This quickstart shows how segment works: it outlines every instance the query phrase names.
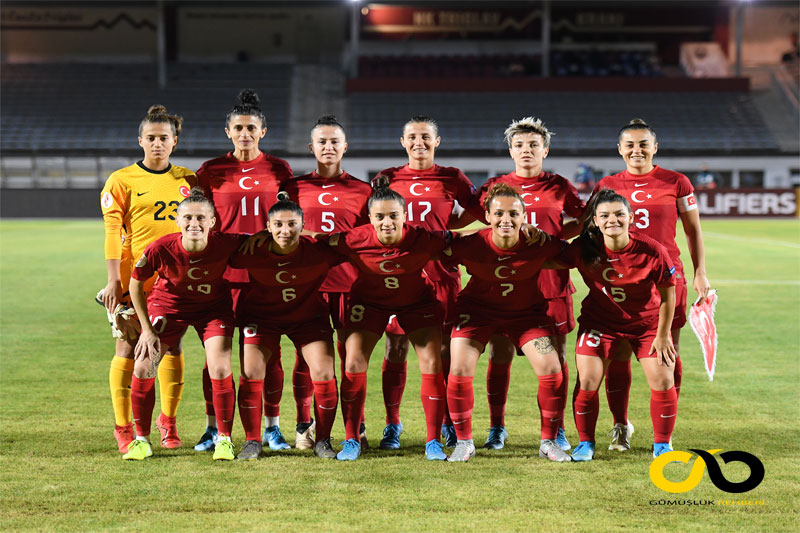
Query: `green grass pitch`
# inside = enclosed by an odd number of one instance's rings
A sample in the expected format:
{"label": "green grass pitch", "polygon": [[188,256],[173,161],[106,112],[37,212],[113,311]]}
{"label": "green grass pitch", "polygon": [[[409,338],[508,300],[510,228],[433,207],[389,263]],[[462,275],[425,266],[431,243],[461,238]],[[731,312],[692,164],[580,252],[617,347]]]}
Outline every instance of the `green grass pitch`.
{"label": "green grass pitch", "polygon": [[[716,378],[709,383],[703,370],[698,343],[688,327],[683,330],[681,349],[685,371],[674,448],[744,450],[759,457],[767,469],[763,483],[750,492],[735,496],[716,489],[706,473],[698,487],[685,494],[669,494],[655,487],[649,478],[651,428],[648,390],[641,370],[635,367],[630,416],[637,428],[630,453],[609,452],[603,432],[612,424],[605,406],[598,424],[598,453],[593,463],[554,464],[537,457],[539,427],[534,373],[523,357],[514,361],[507,420],[510,437],[506,449],[491,453],[482,449],[469,464],[429,463],[423,456],[424,425],[419,397],[419,373],[412,353],[402,416],[406,429],[401,450],[389,453],[370,448],[354,464],[320,460],[302,451],[271,453],[256,462],[214,464],[209,454],[195,453],[191,447],[205,428],[200,378],[203,357],[194,333],[186,336],[187,376],[178,422],[184,447],[167,451],[154,444],[155,457],[141,463],[122,461],[114,443],[107,377],[113,346],[102,310],[91,300],[105,281],[101,221],[3,221],[0,226],[0,520],[2,530],[196,530],[200,529],[342,531],[603,531],[607,530],[694,531],[789,531],[798,527],[800,336],[800,224],[797,220],[704,220],[709,277],[720,295],[717,318],[720,341]],[[370,368],[366,416],[369,438],[377,446],[384,423],[380,385],[381,343]],[[488,412],[483,385],[487,361],[483,357],[476,376],[475,441],[480,446],[488,424]],[[286,372],[282,424],[289,441],[293,441],[294,410],[290,378],[294,350],[283,353]],[[720,464],[729,481],[742,481],[749,471],[741,463]],[[666,470],[667,477],[678,482],[686,477],[689,467],[674,462]],[[567,435],[574,445],[578,437],[569,414]],[[244,435],[237,422],[233,440],[240,447]],[[340,417],[334,427],[334,439],[344,438]],[[723,505],[721,500],[748,500],[751,505]],[[687,500],[715,505],[665,505]],[[574,332],[567,352],[574,355]]]}

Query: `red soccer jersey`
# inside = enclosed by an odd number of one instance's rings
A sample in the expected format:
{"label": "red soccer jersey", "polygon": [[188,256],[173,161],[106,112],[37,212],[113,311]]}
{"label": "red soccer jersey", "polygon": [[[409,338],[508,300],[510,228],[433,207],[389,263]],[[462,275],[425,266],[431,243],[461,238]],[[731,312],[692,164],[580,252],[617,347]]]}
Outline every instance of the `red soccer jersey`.
{"label": "red soccer jersey", "polygon": [[[385,169],[379,173],[389,177],[391,188],[404,197],[408,214],[407,222],[412,225],[419,225],[430,231],[444,231],[448,229],[448,222],[457,202],[461,207],[467,209],[475,192],[475,187],[466,176],[457,168],[435,165],[429,169],[421,170],[411,169],[407,163],[405,166]],[[461,275],[457,270],[448,272],[438,263],[433,263],[424,270],[430,279],[436,281],[446,276],[457,278]]]}
{"label": "red soccer jersey", "polygon": [[[485,220],[483,202],[491,187],[496,183],[506,183],[518,191],[524,199],[526,210],[526,222],[558,238],[563,228],[563,213],[577,219],[584,213],[585,205],[574,186],[565,178],[559,175],[545,172],[534,178],[521,178],[515,172],[511,173],[490,179],[483,185],[476,196],[479,200],[477,209],[473,208],[473,214],[480,222]],[[570,295],[575,292],[567,271],[543,270],[539,276],[539,287],[545,298],[557,298]]]}
{"label": "red soccer jersey", "polygon": [[222,278],[231,256],[241,244],[243,239],[243,235],[210,232],[206,249],[199,252],[188,252],[183,247],[180,233],[167,235],[150,244],[136,264],[132,274],[135,279],[143,281],[158,273],[158,278],[148,300],[166,308],[172,313],[201,311],[226,303],[230,296],[229,286]]}
{"label": "red soccer jersey", "polygon": [[[348,231],[358,226],[369,223],[367,201],[372,191],[370,185],[346,173],[334,178],[321,178],[316,171],[297,178],[285,181],[282,188],[289,193],[292,200],[299,204],[304,212],[305,228],[311,231],[328,233]],[[349,292],[358,272],[352,264],[345,263],[331,269],[320,290],[327,292]]]}
{"label": "red soccer jersey", "polygon": [[631,237],[630,242],[624,249],[614,252],[604,247],[600,261],[597,265],[588,266],[581,257],[581,247],[582,237],[574,240],[556,260],[571,268],[577,267],[590,292],[582,303],[580,320],[584,323],[607,327],[612,331],[623,333],[637,333],[657,326],[661,298],[657,288],[675,286],[675,268],[665,247],[648,237],[641,235]]}
{"label": "red soccer jersey", "polygon": [[685,283],[683,266],[679,258],[680,252],[676,242],[676,226],[680,213],[697,209],[693,186],[685,175],[655,166],[653,170],[643,175],[631,174],[626,170],[611,176],[606,176],[596,184],[593,194],[604,188],[612,189],[629,199],[634,215],[634,222],[630,227],[631,232],[650,237],[665,247],[678,270],[679,282]]}
{"label": "red soccer jersey", "polygon": [[443,256],[463,264],[472,277],[459,295],[459,302],[468,301],[473,306],[486,309],[489,313],[514,315],[521,311],[527,311],[539,305],[544,311],[544,301],[537,288],[537,274],[546,261],[558,255],[565,244],[561,241],[552,240],[541,247],[537,245],[530,246],[526,245],[523,237],[514,248],[506,250],[499,248],[492,242],[492,228],[486,228],[477,233],[454,240],[450,248],[443,252]]}
{"label": "red soccer jersey", "polygon": [[231,265],[237,268],[246,268],[249,272],[252,283],[238,311],[246,323],[252,317],[267,318],[277,323],[300,323],[311,320],[319,316],[327,316],[328,308],[318,290],[331,266],[341,263],[341,257],[332,251],[326,243],[317,241],[309,237],[301,236],[299,247],[293,253],[286,255],[279,255],[269,251],[269,246],[259,247],[253,255],[237,253],[231,260]]}
{"label": "red soccer jersey", "polygon": [[450,232],[433,232],[420,227],[406,224],[403,228],[403,236],[399,243],[392,245],[380,244],[373,225],[364,225],[347,232],[330,235],[329,243],[332,249],[343,255],[359,269],[359,275],[350,291],[364,302],[382,308],[397,309],[435,299],[432,287],[428,284],[422,274],[422,269],[431,258],[439,254],[450,242],[451,236]]}

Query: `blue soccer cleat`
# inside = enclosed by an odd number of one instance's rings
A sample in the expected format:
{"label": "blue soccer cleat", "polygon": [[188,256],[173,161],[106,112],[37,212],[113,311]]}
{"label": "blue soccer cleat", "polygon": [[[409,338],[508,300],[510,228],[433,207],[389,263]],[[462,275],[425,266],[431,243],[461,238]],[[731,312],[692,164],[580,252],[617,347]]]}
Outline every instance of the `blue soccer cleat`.
{"label": "blue soccer cleat", "polygon": [[214,451],[216,443],[218,434],[218,430],[216,427],[208,426],[198,442],[194,447],[195,451],[201,452]]}
{"label": "blue soccer cleat", "polygon": [[290,449],[290,446],[285,439],[278,425],[265,428],[262,439],[262,444],[266,444],[272,450],[278,451],[281,450]]}
{"label": "blue soccer cleat", "polygon": [[448,456],[444,453],[442,444],[437,440],[434,439],[426,443],[425,453],[428,460],[431,461],[437,460],[446,461]]}
{"label": "blue soccer cleat", "polygon": [[668,442],[666,443],[654,443],[653,448],[653,457],[656,458],[665,453],[673,451],[672,444]]}
{"label": "blue soccer cleat", "polygon": [[398,449],[401,447],[400,436],[403,432],[403,427],[402,422],[398,424],[387,424],[384,430],[382,439],[379,445],[379,449],[390,450]]}
{"label": "blue soccer cleat", "polygon": [[441,431],[442,438],[444,439],[444,445],[447,447],[455,447],[458,439],[457,438],[455,430],[454,425],[450,425],[442,424]]}
{"label": "blue soccer cleat", "polygon": [[573,461],[592,461],[595,453],[595,443],[591,441],[581,441],[576,447],[573,452],[571,456]]}
{"label": "blue soccer cleat", "polygon": [[489,430],[489,435],[483,447],[487,449],[499,450],[504,448],[505,442],[508,437],[508,433],[504,426],[492,426]]}
{"label": "blue soccer cleat", "polygon": [[341,451],[336,455],[336,458],[341,461],[355,461],[360,455],[361,450],[361,446],[359,442],[355,439],[347,439],[342,443],[343,447]]}
{"label": "blue soccer cleat", "polygon": [[559,428],[557,434],[555,441],[562,450],[567,451],[571,450],[571,445],[566,437],[564,428]]}

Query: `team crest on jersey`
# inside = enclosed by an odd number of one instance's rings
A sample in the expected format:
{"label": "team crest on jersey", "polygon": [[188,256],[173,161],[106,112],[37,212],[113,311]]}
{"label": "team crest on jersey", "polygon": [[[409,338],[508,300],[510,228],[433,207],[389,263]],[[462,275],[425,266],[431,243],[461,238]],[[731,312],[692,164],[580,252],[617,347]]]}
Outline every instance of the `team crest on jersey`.
{"label": "team crest on jersey", "polygon": [[135,266],[138,267],[143,267],[147,265],[147,259],[146,255],[143,254],[136,264]]}
{"label": "team crest on jersey", "polygon": [[113,204],[113,198],[111,194],[109,192],[105,192],[102,196],[101,199],[101,206],[106,209],[110,208]]}
{"label": "team crest on jersey", "polygon": [[189,197],[190,189],[186,186],[181,186],[179,189],[179,193],[185,198],[187,198]]}

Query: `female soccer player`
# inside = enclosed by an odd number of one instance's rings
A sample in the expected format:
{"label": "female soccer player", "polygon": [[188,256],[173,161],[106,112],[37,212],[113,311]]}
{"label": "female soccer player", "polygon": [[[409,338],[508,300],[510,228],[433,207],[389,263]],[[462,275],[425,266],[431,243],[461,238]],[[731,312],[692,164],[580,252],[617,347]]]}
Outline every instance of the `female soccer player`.
{"label": "female soccer player", "polygon": [[[490,179],[481,187],[479,211],[472,214],[480,221],[488,192],[496,183],[505,183],[520,192],[525,205],[526,222],[549,234],[567,239],[577,235],[580,230],[579,220],[583,214],[585,207],[574,186],[562,176],[543,171],[543,161],[548,155],[552,133],[539,118],[526,117],[510,124],[504,133],[515,168],[514,172]],[[572,300],[572,295],[575,291],[567,271],[547,269],[540,272],[538,287],[528,297],[543,297],[546,301],[547,313],[555,325],[554,345],[561,363],[563,395],[566,395],[569,381],[565,347],[567,334],[575,328]],[[491,420],[489,435],[483,448],[502,449],[508,435],[504,420],[510,377],[510,368],[515,352],[507,337],[497,336],[492,339],[486,386]],[[571,448],[565,434],[562,413],[556,441],[564,451]],[[564,223],[564,213],[577,220]]]}
{"label": "female soccer player", "polygon": [[405,201],[400,194],[389,188],[387,178],[377,178],[374,183],[374,191],[368,202],[370,225],[360,226],[348,232],[331,234],[328,241],[332,249],[348,258],[359,270],[359,275],[352,287],[343,326],[346,350],[346,363],[340,393],[347,440],[337,456],[338,460],[356,460],[361,453],[360,428],[366,392],[366,373],[371,353],[385,329],[390,316],[395,315],[400,326],[406,332],[418,355],[422,380],[421,395],[427,426],[426,455],[429,460],[446,460],[439,437],[445,410],[446,393],[441,364],[441,332],[442,310],[433,290],[422,274],[422,268],[450,242],[450,232],[433,232],[406,223]]}
{"label": "female soccer player", "polygon": [[289,200],[289,194],[285,191],[278,194],[279,201],[270,208],[268,228],[272,238],[268,246],[261,247],[254,255],[237,254],[230,263],[235,267],[247,269],[254,284],[240,305],[240,316],[244,321],[244,350],[239,392],[239,408],[247,439],[238,459],[256,459],[261,451],[260,433],[262,388],[267,365],[280,341],[281,334],[286,334],[300,350],[309,367],[315,396],[316,441],[313,447],[316,456],[333,459],[336,455],[330,443],[330,435],[337,408],[338,394],[334,370],[334,353],[328,308],[319,290],[330,269],[342,261],[325,243],[300,235],[303,229],[303,211],[297,204]]}
{"label": "female soccer player", "polygon": [[[367,201],[373,190],[367,183],[352,176],[342,169],[342,159],[348,147],[343,126],[334,116],[326,115],[319,118],[311,131],[311,141],[308,148],[316,158],[317,168],[314,172],[284,182],[283,188],[303,210],[305,229],[312,232],[325,234],[350,230],[368,223]],[[357,275],[357,271],[351,263],[344,263],[331,268],[320,289],[327,301],[334,326],[337,332],[337,350],[340,355],[343,374],[345,357],[342,327],[342,322],[350,289]],[[314,446],[314,424],[297,423],[296,448],[310,448]],[[305,385],[299,378],[304,375],[296,369],[293,377],[296,400]],[[361,445],[366,448],[367,442],[362,429]],[[298,365],[304,360],[298,357]]]}
{"label": "female soccer player", "polygon": [[670,329],[675,308],[675,269],[665,247],[647,236],[628,233],[634,217],[627,199],[612,190],[602,189],[589,204],[589,213],[580,237],[572,242],[555,262],[568,267],[577,267],[590,292],[582,302],[576,350],[576,360],[580,386],[573,408],[580,441],[571,455],[574,461],[591,461],[595,452],[595,430],[599,407],[598,390],[613,355],[622,349],[634,352],[641,364],[651,390],[650,410],[654,431],[654,457],[671,450],[670,441],[677,414],[677,396],[674,384],[674,365],[676,353],[670,337]]}
{"label": "female soccer player", "polygon": [[[138,435],[123,458],[127,460],[143,460],[153,454],[148,438],[155,394],[153,389],[156,369],[163,354],[170,348],[180,348],[181,340],[189,325],[194,327],[204,344],[208,369],[213,389],[213,400],[219,433],[213,458],[217,460],[234,460],[234,448],[230,438],[235,407],[235,398],[230,357],[234,321],[230,291],[223,279],[230,257],[241,244],[243,236],[209,231],[215,224],[214,207],[199,188],[193,188],[188,198],[178,205],[176,216],[180,234],[167,235],[149,245],[133,270],[130,288],[133,304],[139,316],[150,318],[142,321],[142,331],[135,349],[135,364],[131,390],[133,411]],[[159,276],[149,297],[144,297],[143,284],[155,274]]]}
{"label": "female soccer player", "polygon": [[[177,145],[182,123],[182,117],[168,114],[164,106],[157,105],[150,107],[139,127],[139,144],[145,153],[143,159],[110,175],[101,193],[101,205],[105,228],[105,256],[109,280],[99,296],[113,321],[121,327],[127,322],[121,316],[127,314],[130,305],[129,284],[134,258],[140,257],[147,245],[158,238],[176,231],[175,218],[177,204],[185,198],[196,181],[192,172],[185,168],[172,165],[169,160]],[[130,442],[134,439],[131,415],[130,389],[134,366],[134,349],[138,334],[128,327],[117,333],[116,349],[109,372],[109,382],[115,418],[114,434],[120,453],[126,453]],[[174,449],[182,444],[176,430],[175,418],[183,387],[184,361],[180,346],[175,345],[165,355],[159,368],[161,412],[157,420],[162,446]],[[145,282],[143,289],[148,293],[154,281],[154,277]]]}
{"label": "female soccer player", "polygon": [[[292,177],[292,172],[287,162],[259,150],[259,144],[267,132],[267,121],[261,109],[258,96],[253,90],[245,89],[240,92],[236,102],[226,118],[226,133],[235,148],[225,156],[205,162],[197,172],[199,185],[208,192],[216,208],[218,223],[216,231],[253,234],[267,227],[267,212],[274,202],[282,183]],[[279,413],[283,384],[283,371],[280,365],[280,355],[271,358],[272,366],[268,370],[264,389],[265,423],[264,443],[276,450],[290,448],[279,429]],[[195,448],[198,452],[210,450],[214,448],[215,420],[211,395],[211,384],[204,370],[204,390],[208,427]],[[225,276],[231,286],[235,313],[242,293],[247,289],[249,279],[245,270],[230,269]]]}
{"label": "female soccer player", "polygon": [[478,359],[489,339],[498,334],[506,335],[514,348],[521,349],[531,363],[539,381],[538,402],[541,415],[541,440],[539,455],[558,462],[570,461],[570,457],[555,442],[566,401],[566,388],[562,386],[562,365],[552,341],[555,331],[544,300],[530,297],[536,293],[539,270],[546,261],[558,255],[562,248],[561,241],[551,240],[542,247],[528,245],[520,239],[520,231],[526,219],[525,198],[506,183],[497,183],[489,189],[484,201],[486,222],[491,226],[475,234],[456,240],[443,254],[464,265],[472,277],[459,295],[456,308],[457,322],[451,333],[451,364],[447,390],[448,402],[458,440],[449,460],[466,462],[476,454],[472,438],[473,378]]}
{"label": "female soccer player", "polygon": [[[439,166],[434,163],[435,152],[441,141],[437,124],[432,118],[425,116],[414,116],[404,126],[400,142],[408,154],[408,163],[404,166],[385,169],[378,174],[389,178],[391,188],[405,199],[409,224],[419,226],[431,231],[447,231],[452,214],[468,206],[476,189],[467,177],[457,168]],[[383,370],[383,390],[386,413],[386,425],[380,447],[384,449],[396,449],[400,447],[400,436],[403,430],[399,412],[406,381],[406,374],[409,340],[394,319],[386,330],[386,352]],[[460,273],[457,268],[445,269],[439,262],[432,262],[425,266],[425,274],[435,287],[436,297],[444,305],[443,347],[442,360],[446,368],[449,361],[449,346],[448,337],[452,323],[456,296],[460,288]],[[447,416],[442,431],[448,446],[455,446],[455,434]],[[464,227],[465,222],[457,223],[453,227]]]}
{"label": "female soccer player", "polygon": [[[682,377],[682,365],[679,353],[680,330],[686,322],[687,286],[679,249],[675,241],[678,217],[683,225],[694,269],[693,288],[702,299],[706,299],[710,286],[706,273],[705,252],[699,214],[690,180],[682,174],[664,169],[653,164],[653,158],[659,148],[655,131],[641,119],[634,119],[620,130],[618,137],[618,150],[626,165],[626,170],[614,175],[605,177],[596,184],[595,191],[609,187],[630,200],[635,220],[631,228],[633,233],[650,237],[665,246],[676,268],[676,308],[671,328],[672,340],[678,355],[674,366],[676,391],[679,396]],[[614,419],[610,449],[622,451],[629,449],[629,440],[634,428],[627,419],[627,408],[631,381],[630,350],[622,350],[610,363],[606,384],[607,400]]]}

